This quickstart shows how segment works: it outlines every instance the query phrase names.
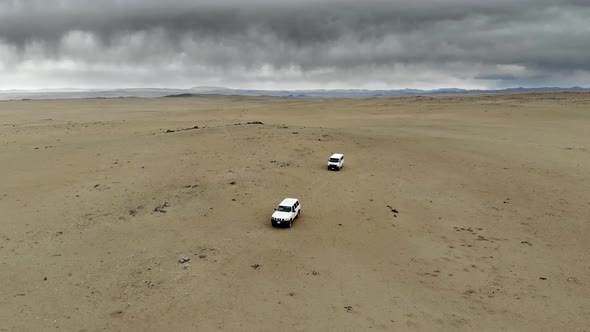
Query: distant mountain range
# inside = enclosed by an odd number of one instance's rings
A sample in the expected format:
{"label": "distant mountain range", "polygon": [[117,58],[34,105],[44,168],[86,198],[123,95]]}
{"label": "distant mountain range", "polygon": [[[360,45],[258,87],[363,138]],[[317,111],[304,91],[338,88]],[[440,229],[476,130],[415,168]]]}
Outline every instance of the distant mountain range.
{"label": "distant mountain range", "polygon": [[319,90],[265,90],[243,89],[233,89],[221,87],[195,87],[188,89],[174,89],[152,88],[97,90],[67,89],[32,90],[0,90],[0,100],[57,99],[80,99],[129,98],[192,97],[206,95],[267,96],[289,98],[362,98],[428,95],[433,96],[456,95],[502,94],[543,93],[570,92],[590,92],[590,88],[574,87],[569,88],[553,87],[529,88],[512,88],[497,90],[472,90],[447,88],[432,90],[407,89],[395,90],[367,90],[355,89]]}

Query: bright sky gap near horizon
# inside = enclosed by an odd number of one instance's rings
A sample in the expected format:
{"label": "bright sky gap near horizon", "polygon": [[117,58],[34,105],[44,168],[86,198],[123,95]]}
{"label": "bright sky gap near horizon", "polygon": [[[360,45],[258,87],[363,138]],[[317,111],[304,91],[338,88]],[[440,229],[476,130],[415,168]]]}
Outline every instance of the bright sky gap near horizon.
{"label": "bright sky gap near horizon", "polygon": [[255,89],[427,89],[446,88],[493,89],[510,87],[571,86],[590,86],[590,0],[499,0],[495,1],[465,0],[368,0],[364,1],[310,0],[295,1],[269,0],[237,1],[141,0],[120,1],[116,0],[0,0],[0,90],[70,88],[99,89],[136,87],[187,88],[194,86],[220,86]]}

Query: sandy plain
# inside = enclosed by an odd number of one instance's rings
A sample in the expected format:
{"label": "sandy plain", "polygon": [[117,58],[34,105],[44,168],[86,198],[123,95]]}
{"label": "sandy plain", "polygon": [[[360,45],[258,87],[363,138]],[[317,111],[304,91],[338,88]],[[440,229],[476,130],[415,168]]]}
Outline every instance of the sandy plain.
{"label": "sandy plain", "polygon": [[[0,101],[0,330],[136,331],[143,330],[198,331],[363,331],[367,330],[590,331],[590,94],[565,94],[312,100],[210,96],[187,98]],[[284,197],[298,197],[302,203],[302,216],[292,229],[273,229],[269,220],[274,207]],[[339,172],[326,171],[326,160],[332,151],[346,154],[346,166]],[[187,265],[177,262],[182,255],[192,258]]]}

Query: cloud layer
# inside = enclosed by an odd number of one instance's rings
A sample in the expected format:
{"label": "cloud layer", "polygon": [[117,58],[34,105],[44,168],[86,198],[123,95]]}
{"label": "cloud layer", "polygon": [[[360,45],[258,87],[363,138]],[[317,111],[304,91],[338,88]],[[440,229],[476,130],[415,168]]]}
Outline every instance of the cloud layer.
{"label": "cloud layer", "polygon": [[270,89],[295,88],[434,88],[442,87],[489,88],[515,86],[555,86],[590,85],[590,24],[590,1],[502,0],[493,1],[465,0],[425,0],[354,1],[318,0],[283,1],[257,0],[251,1],[123,0],[0,0],[0,89],[73,87],[94,88],[130,87],[189,87],[195,85],[216,85]]}

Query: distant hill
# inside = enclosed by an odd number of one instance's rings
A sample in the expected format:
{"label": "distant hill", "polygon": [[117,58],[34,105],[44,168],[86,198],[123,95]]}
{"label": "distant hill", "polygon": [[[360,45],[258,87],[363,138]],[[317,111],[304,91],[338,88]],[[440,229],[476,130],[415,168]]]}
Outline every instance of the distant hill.
{"label": "distant hill", "polygon": [[190,93],[184,93],[180,94],[176,94],[168,95],[164,96],[164,98],[183,98],[192,97],[196,96],[196,94]]}
{"label": "distant hill", "polygon": [[250,96],[269,96],[287,98],[365,98],[421,95],[427,96],[494,94],[550,93],[561,92],[590,92],[590,88],[576,87],[567,88],[555,87],[525,88],[521,87],[496,90],[470,90],[451,88],[446,88],[431,90],[408,89],[394,90],[337,89],[333,90],[266,90],[244,89],[233,89],[221,87],[194,87],[189,89],[167,89],[151,88],[129,89],[97,90],[79,90],[74,89],[62,90],[57,89],[28,91],[24,90],[0,90],[0,100],[68,99],[85,99],[122,98],[158,98],[162,97],[175,98],[183,98],[201,95],[227,95]]}

